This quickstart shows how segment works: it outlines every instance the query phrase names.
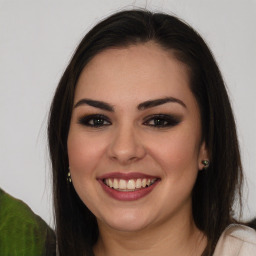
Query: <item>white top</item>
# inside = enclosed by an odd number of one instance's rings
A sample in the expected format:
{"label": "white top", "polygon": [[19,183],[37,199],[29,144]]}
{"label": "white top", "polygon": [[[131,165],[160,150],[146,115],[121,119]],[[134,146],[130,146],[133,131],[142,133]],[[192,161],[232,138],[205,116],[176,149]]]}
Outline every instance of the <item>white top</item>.
{"label": "white top", "polygon": [[246,226],[234,224],[232,224],[226,228],[219,239],[214,253],[213,256],[256,256],[256,231]]}

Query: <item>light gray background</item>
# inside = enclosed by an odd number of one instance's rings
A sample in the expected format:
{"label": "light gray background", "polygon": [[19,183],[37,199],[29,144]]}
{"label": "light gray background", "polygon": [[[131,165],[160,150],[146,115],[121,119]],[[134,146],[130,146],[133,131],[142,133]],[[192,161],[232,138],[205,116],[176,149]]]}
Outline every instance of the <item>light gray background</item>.
{"label": "light gray background", "polygon": [[146,7],[151,10],[162,11],[175,14],[189,23],[200,32],[211,48],[223,73],[224,78],[228,87],[238,126],[238,131],[247,185],[245,195],[244,220],[256,215],[256,100],[256,12],[256,0],[250,0],[157,0],[153,1],[109,0],[80,1],[76,0],[68,1],[61,0],[50,1],[0,0],[0,144],[0,186],[9,193],[23,200],[38,214],[50,224],[53,224],[51,201],[51,186],[46,139],[47,114],[53,93],[60,78],[76,46],[85,33],[99,20],[118,10],[136,7]]}

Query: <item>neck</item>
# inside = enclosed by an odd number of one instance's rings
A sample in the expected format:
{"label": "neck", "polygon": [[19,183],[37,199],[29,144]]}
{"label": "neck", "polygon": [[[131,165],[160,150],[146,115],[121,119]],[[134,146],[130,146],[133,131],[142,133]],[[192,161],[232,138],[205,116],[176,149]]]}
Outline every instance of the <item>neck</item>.
{"label": "neck", "polygon": [[137,256],[147,255],[148,256],[153,256],[157,255],[162,256],[170,255],[181,256],[200,256],[207,244],[207,240],[204,234],[196,227],[192,217],[190,217],[185,219],[179,220],[175,218],[171,220],[163,222],[151,227],[147,227],[142,230],[131,232],[127,232],[114,230],[104,224],[99,222],[99,227],[100,235],[98,241],[95,246],[94,249],[95,256],[120,256],[118,255],[126,256],[130,255]]}

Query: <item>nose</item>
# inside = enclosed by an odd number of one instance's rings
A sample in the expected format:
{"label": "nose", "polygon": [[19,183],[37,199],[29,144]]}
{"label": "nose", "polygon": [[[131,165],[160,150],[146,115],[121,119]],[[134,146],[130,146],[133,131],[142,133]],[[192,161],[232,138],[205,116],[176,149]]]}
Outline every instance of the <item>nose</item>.
{"label": "nose", "polygon": [[120,127],[114,131],[113,130],[113,134],[111,142],[109,146],[108,151],[109,157],[113,160],[117,161],[121,164],[124,165],[137,161],[141,159],[146,155],[146,151],[141,139],[135,129],[131,127]]}

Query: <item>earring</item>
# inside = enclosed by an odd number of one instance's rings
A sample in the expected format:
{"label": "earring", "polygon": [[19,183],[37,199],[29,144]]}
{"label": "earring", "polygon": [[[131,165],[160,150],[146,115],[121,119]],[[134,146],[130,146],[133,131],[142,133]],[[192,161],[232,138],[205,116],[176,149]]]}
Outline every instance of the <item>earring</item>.
{"label": "earring", "polygon": [[203,169],[207,169],[208,168],[210,163],[209,160],[202,160],[202,162],[200,162],[204,165]]}
{"label": "earring", "polygon": [[70,172],[68,172],[67,176],[67,180],[70,184],[72,181]]}

